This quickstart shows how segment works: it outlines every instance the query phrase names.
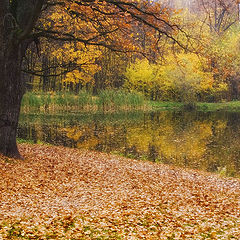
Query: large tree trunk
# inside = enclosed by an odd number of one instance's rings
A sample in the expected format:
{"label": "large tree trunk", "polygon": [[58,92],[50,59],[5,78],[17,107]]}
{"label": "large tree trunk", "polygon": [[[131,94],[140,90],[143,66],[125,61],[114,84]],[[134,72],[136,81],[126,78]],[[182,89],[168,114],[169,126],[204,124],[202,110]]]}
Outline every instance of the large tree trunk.
{"label": "large tree trunk", "polygon": [[7,156],[16,157],[20,157],[16,142],[16,134],[19,115],[21,100],[23,93],[23,87],[21,83],[21,78],[20,74],[21,70],[21,59],[20,44],[13,40],[11,36],[12,28],[11,20],[8,19],[8,16],[12,17],[11,16],[8,11],[9,7],[9,0],[3,0],[0,5],[0,153]]}
{"label": "large tree trunk", "polygon": [[17,128],[20,110],[21,101],[24,91],[24,84],[21,80],[21,61],[22,59],[20,45],[10,45],[6,43],[0,43],[1,47],[0,48],[0,153],[10,157],[14,157],[21,158],[17,147],[16,138]]}
{"label": "large tree trunk", "polygon": [[30,35],[41,13],[42,7],[46,0],[1,0],[0,7],[0,153],[7,156],[20,158],[21,156],[19,153],[16,142],[16,136],[19,116],[22,97],[24,92],[25,84],[21,76],[21,65],[23,57],[27,49],[28,44],[33,40]]}

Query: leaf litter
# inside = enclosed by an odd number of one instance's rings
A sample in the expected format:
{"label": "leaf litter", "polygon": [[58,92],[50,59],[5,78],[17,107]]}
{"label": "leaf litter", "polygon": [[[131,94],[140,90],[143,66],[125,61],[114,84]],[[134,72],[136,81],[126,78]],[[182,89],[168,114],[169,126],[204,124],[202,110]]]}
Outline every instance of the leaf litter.
{"label": "leaf litter", "polygon": [[0,239],[240,239],[240,179],[224,178],[214,174],[143,161],[139,161],[108,154],[83,150],[60,147],[41,145],[21,144],[19,148],[25,160],[16,160],[0,157]]}

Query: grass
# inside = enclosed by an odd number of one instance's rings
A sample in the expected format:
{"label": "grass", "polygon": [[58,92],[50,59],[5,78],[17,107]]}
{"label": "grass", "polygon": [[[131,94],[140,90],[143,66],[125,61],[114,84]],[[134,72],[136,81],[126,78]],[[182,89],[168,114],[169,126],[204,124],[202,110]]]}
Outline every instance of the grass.
{"label": "grass", "polygon": [[20,144],[26,143],[30,144],[34,144],[34,141],[32,140],[27,139],[17,138],[17,143]]}
{"label": "grass", "polygon": [[68,92],[45,93],[43,92],[27,92],[24,96],[22,102],[22,107],[23,111],[39,110],[44,111],[48,110],[52,111],[60,109],[67,110],[73,108],[73,109],[77,107],[82,108],[87,106],[91,104],[91,100],[92,96],[88,93],[86,91],[82,91],[78,93],[80,94],[75,94]]}
{"label": "grass", "polygon": [[153,101],[149,101],[149,103],[153,110],[176,110],[181,109],[184,105],[184,103],[178,102],[169,102]]}
{"label": "grass", "polygon": [[168,110],[175,111],[189,111],[194,110],[208,112],[219,111],[240,112],[240,101],[235,101],[215,103],[211,103],[203,102],[193,103],[153,101],[146,100],[142,94],[134,92],[129,92],[122,90],[102,90],[95,96],[84,90],[82,90],[77,94],[66,92],[47,93],[39,92],[27,92],[24,96],[22,102],[22,112],[28,112],[36,110],[42,112],[74,111],[89,112],[104,112],[127,111],[137,110],[152,111],[164,111]]}
{"label": "grass", "polygon": [[138,93],[133,93],[120,90],[116,91],[112,90],[105,90],[99,92],[98,97],[96,102],[98,106],[99,109],[104,111],[107,109],[118,109],[116,110],[124,109],[124,110],[140,108],[140,107],[144,106],[144,96]]}
{"label": "grass", "polygon": [[[209,103],[205,102],[198,102],[192,105],[192,110],[194,110],[206,112],[223,111],[234,112],[240,112],[240,101],[232,101],[228,102]],[[159,102],[151,101],[150,104],[153,110],[185,110],[187,111],[189,107],[188,108],[189,104],[184,103],[180,102]]]}
{"label": "grass", "polygon": [[23,143],[28,144],[32,144],[30,145],[36,144],[49,146],[53,146],[51,144],[43,141],[38,140],[34,141],[35,140],[27,139],[18,138],[16,139],[18,144],[25,144]]}
{"label": "grass", "polygon": [[223,111],[236,112],[240,112],[240,101],[229,101],[231,102],[214,103],[197,103],[197,106],[198,110],[203,111]]}
{"label": "grass", "polygon": [[145,101],[143,95],[136,93],[132,93],[120,90],[109,90],[99,91],[98,95],[94,96],[87,92],[83,90],[76,94],[68,92],[45,93],[41,92],[40,93],[28,92],[24,95],[22,102],[22,111],[25,112],[33,111],[35,110],[45,112],[49,111],[54,112],[63,110],[66,111],[73,111],[94,112],[98,111],[103,112],[109,112],[122,110],[125,111],[142,109],[145,105]]}

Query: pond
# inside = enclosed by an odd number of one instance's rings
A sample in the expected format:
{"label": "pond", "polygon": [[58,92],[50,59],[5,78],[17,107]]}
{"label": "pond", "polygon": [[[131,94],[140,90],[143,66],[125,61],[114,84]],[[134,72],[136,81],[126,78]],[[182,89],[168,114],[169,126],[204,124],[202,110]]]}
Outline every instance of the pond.
{"label": "pond", "polygon": [[225,176],[240,177],[240,113],[218,112],[213,113],[193,112],[169,112],[163,112],[145,113],[141,112],[112,114],[69,114],[57,115],[21,114],[18,132],[18,137],[22,139],[30,140],[34,142],[45,142],[56,145],[60,145],[77,148],[81,148],[118,154],[134,158],[147,160],[207,171],[216,172]]}

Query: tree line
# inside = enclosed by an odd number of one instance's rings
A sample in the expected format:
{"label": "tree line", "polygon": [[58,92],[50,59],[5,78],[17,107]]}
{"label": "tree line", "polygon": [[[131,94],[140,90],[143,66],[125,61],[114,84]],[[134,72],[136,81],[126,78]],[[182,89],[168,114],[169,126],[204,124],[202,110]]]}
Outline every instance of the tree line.
{"label": "tree line", "polygon": [[[174,31],[178,30],[174,37],[158,33],[157,38],[151,36],[151,32],[145,25],[133,22],[128,25],[132,29],[129,33],[132,38],[131,45],[125,35],[121,40],[122,47],[114,49],[96,45],[87,46],[81,42],[74,42],[68,43],[58,42],[47,39],[41,42],[41,51],[34,44],[28,50],[23,70],[27,85],[27,91],[46,91],[50,92],[69,91],[77,93],[83,89],[95,94],[104,89],[122,89],[141,92],[148,98],[152,100],[177,101],[206,101],[215,102],[225,100],[239,99],[239,86],[238,67],[239,63],[238,52],[239,33],[238,12],[238,4],[234,1],[208,1],[204,0],[198,1],[181,1],[173,0],[162,3],[162,11],[168,11],[168,21],[175,24]],[[52,21],[67,21],[68,16],[55,13],[49,16]]]}

